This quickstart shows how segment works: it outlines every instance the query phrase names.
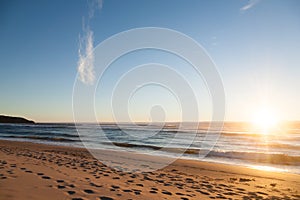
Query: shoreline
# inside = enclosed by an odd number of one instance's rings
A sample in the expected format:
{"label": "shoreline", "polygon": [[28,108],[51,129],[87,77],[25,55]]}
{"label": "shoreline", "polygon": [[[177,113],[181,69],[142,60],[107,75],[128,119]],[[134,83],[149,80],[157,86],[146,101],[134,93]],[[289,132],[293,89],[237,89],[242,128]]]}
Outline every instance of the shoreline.
{"label": "shoreline", "polygon": [[[264,162],[258,163],[252,162],[249,160],[240,160],[232,161],[231,159],[235,160],[235,158],[222,158],[224,159],[216,158],[207,158],[204,160],[200,160],[196,158],[183,155],[179,158],[175,155],[170,154],[170,155],[163,153],[159,153],[154,155],[150,153],[146,152],[140,152],[135,149],[130,150],[128,149],[112,149],[114,148],[109,149],[101,148],[97,147],[99,151],[109,151],[117,153],[120,152],[129,152],[135,154],[150,156],[157,157],[163,157],[171,160],[175,159],[196,161],[199,162],[218,164],[233,166],[242,167],[246,167],[246,168],[279,173],[284,173],[300,175],[300,170],[295,168],[298,166],[286,164],[288,165],[270,163]],[[22,142],[27,143],[37,144],[56,147],[61,146],[59,147],[73,148],[86,149],[84,143],[81,143],[81,145],[73,145],[66,143],[62,143],[46,142],[38,141],[14,140],[1,138],[0,141]]]}
{"label": "shoreline", "polygon": [[[300,198],[300,175],[281,172],[272,172],[253,169],[247,167],[209,162],[184,159],[179,159],[163,168],[155,171],[137,173],[116,170],[104,165],[97,160],[84,148],[50,145],[27,142],[20,142],[4,140],[0,140],[0,188],[1,192],[0,199],[17,199],[21,197],[28,199],[39,199],[42,195],[46,199],[70,199],[74,198],[89,199],[105,199],[104,197],[115,199],[150,199],[193,199],[230,198],[238,199],[249,198],[284,198],[295,199]],[[171,160],[166,160],[159,157],[141,154],[134,154],[130,157],[127,152],[118,152],[107,150],[101,150],[101,156],[109,160],[116,156],[118,162],[112,165],[124,165],[123,159],[141,162],[143,167],[147,161],[158,165],[167,163]]]}

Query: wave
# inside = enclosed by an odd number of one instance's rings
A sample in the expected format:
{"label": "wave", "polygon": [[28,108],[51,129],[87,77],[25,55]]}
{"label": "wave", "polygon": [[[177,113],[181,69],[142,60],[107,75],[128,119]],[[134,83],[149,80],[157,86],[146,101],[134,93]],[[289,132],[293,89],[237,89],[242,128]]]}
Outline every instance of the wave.
{"label": "wave", "polygon": [[146,149],[157,150],[169,152],[176,153],[194,154],[195,154],[199,153],[199,149],[193,149],[177,148],[167,147],[163,147],[152,145],[137,144],[133,144],[117,142],[111,142],[113,143],[106,142],[108,143],[101,143],[103,144],[110,145],[114,145],[120,147],[129,148]]}
{"label": "wave", "polygon": [[[252,161],[260,163],[278,164],[287,165],[299,165],[300,163],[300,156],[293,156],[285,154],[275,153],[253,152],[243,152],[229,151],[225,151],[211,150],[207,155],[208,158],[224,158],[244,160],[248,161]],[[182,148],[164,147],[156,146],[152,145],[134,144],[122,143],[116,142],[112,142],[114,143],[104,143],[107,144],[114,145],[119,147],[130,148],[148,149],[155,150],[172,153],[179,153],[193,155],[195,156],[201,153],[201,149],[191,148],[186,149]]]}
{"label": "wave", "polygon": [[0,124],[1,128],[30,128],[34,129],[43,128],[49,128],[53,129],[58,128],[71,128],[75,129],[76,128],[75,124],[67,123],[61,123],[63,124],[57,123],[44,123],[28,124],[8,124],[4,123],[6,124]]}
{"label": "wave", "polygon": [[41,131],[31,132],[33,131],[28,131],[12,132],[6,131],[6,133],[0,133],[0,136],[4,135],[8,135],[13,137],[15,136],[19,137],[24,136],[28,137],[32,136],[36,137],[41,136],[46,137],[44,136],[53,137],[60,137],[75,138],[79,138],[79,135],[77,134],[72,134],[56,132]]}
{"label": "wave", "polygon": [[79,135],[63,133],[52,133],[46,132],[42,133],[44,132],[40,132],[32,135],[37,136],[48,136],[52,137],[52,136],[56,137],[60,137],[75,138],[79,138]]}
{"label": "wave", "polygon": [[63,128],[67,127],[65,128],[71,127],[71,128],[75,127],[74,128],[77,126],[73,123],[36,123],[37,126],[48,128]]}
{"label": "wave", "polygon": [[279,153],[274,153],[254,152],[236,152],[230,151],[226,152],[218,151],[211,151],[207,156],[212,158],[217,157],[227,158],[251,161],[259,163],[279,164],[284,165],[299,165],[300,163],[300,156],[293,156],[285,154]]}
{"label": "wave", "polygon": [[[76,128],[81,129],[85,133],[84,140],[91,143],[96,143],[106,145],[114,145],[122,148],[133,149],[137,151],[156,151],[164,155],[179,155],[184,154],[184,156],[197,158],[205,141],[208,145],[212,141],[210,137],[203,137],[207,134],[217,134],[213,131],[207,132],[204,126],[194,130],[190,129],[177,129],[171,126],[166,126],[160,129],[155,126],[148,127],[142,126],[137,128],[132,126],[126,125],[120,126],[126,130],[133,131],[132,135],[122,131],[117,125],[105,124],[102,127],[107,138],[116,142],[110,143],[101,143],[102,135],[98,135],[98,124],[81,124],[77,127],[72,123],[56,124],[52,124],[42,123],[44,124],[26,125],[14,125],[0,124],[0,137],[13,140],[22,139],[27,139],[33,141],[57,142],[59,144],[72,144],[72,142],[81,142],[79,135],[77,133]],[[295,125],[292,130],[293,134],[277,134],[269,135],[266,141],[262,137],[262,135],[255,132],[251,132],[241,126],[233,124],[232,126],[222,130],[218,142],[213,150],[208,153],[207,158],[219,160],[224,159],[251,161],[262,163],[293,165],[300,165],[300,136],[299,131],[300,124]],[[147,136],[150,131],[149,137],[139,143],[134,134],[140,134]],[[169,147],[164,147],[164,144],[173,139],[176,143]],[[193,140],[193,144],[186,149],[184,147],[187,142]],[[175,138],[175,134],[182,133],[179,137]],[[157,132],[154,136],[150,134]],[[197,130],[197,134],[195,135],[195,130]]]}
{"label": "wave", "polygon": [[33,136],[2,136],[0,137],[9,138],[15,138],[24,139],[41,140],[47,141],[64,142],[80,142],[80,140],[70,139],[65,138],[61,137],[49,137]]}
{"label": "wave", "polygon": [[300,146],[298,145],[287,144],[273,143],[269,143],[271,144],[265,143],[267,144],[257,144],[254,146],[259,146],[271,148],[276,148],[285,149],[296,150],[300,150]]}

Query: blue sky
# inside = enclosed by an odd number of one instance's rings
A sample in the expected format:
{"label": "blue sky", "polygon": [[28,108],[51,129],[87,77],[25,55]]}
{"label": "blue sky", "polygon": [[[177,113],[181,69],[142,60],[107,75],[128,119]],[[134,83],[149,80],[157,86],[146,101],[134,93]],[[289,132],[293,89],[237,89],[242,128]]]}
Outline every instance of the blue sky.
{"label": "blue sky", "polygon": [[[0,74],[0,89],[1,93],[0,110],[2,114],[24,116],[41,122],[50,121],[72,121],[72,91],[77,72],[79,40],[79,35],[83,35],[83,17],[93,31],[94,35],[94,46],[112,35],[132,28],[145,27],[162,27],[177,30],[193,38],[204,47],[216,64],[224,82],[227,109],[226,120],[249,120],[253,110],[258,110],[262,107],[271,107],[284,120],[300,120],[300,112],[298,108],[300,100],[299,90],[300,84],[299,76],[300,72],[300,2],[296,0],[292,1],[263,0],[259,1],[230,0],[226,1],[132,1],[104,1],[101,10],[95,11],[93,18],[88,22],[89,4],[86,0],[78,1],[11,1],[1,0],[0,5],[0,57],[1,61]],[[106,109],[107,115],[103,118],[109,121],[110,113]],[[206,111],[203,120],[207,120],[210,112]],[[148,102],[136,104],[141,106],[141,111]],[[142,115],[141,120],[148,117]]]}

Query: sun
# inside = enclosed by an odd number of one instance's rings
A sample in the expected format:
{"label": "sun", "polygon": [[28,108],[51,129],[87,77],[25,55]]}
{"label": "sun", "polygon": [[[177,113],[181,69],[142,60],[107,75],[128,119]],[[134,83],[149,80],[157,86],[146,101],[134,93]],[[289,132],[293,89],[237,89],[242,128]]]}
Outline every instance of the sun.
{"label": "sun", "polygon": [[278,123],[278,119],[274,111],[271,110],[266,108],[263,108],[259,110],[253,115],[253,125],[257,128],[266,132],[271,129],[276,127]]}

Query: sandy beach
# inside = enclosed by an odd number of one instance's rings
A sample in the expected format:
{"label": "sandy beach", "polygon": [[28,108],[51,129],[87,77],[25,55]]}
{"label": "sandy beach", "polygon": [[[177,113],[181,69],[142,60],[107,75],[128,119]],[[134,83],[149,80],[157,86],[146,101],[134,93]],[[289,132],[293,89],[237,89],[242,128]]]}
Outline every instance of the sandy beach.
{"label": "sandy beach", "polygon": [[300,55],[300,0],[267,1],[263,0],[243,0],[219,1],[215,0],[173,1],[142,1],[138,0],[124,1],[94,0],[60,1],[45,0],[41,1],[1,0],[0,5],[0,58],[1,62],[0,73],[0,200],[205,200],[209,199],[244,200],[300,200]]}
{"label": "sandy beach", "polygon": [[85,149],[20,142],[5,141],[1,140],[0,145],[0,199],[71,199],[75,200],[84,199],[100,199],[104,200],[115,199],[235,199],[300,199],[300,175],[270,172],[235,166],[211,163],[189,160],[178,160],[172,164],[162,169],[153,172],[135,173],[119,171],[108,167],[104,165],[97,160]]}

